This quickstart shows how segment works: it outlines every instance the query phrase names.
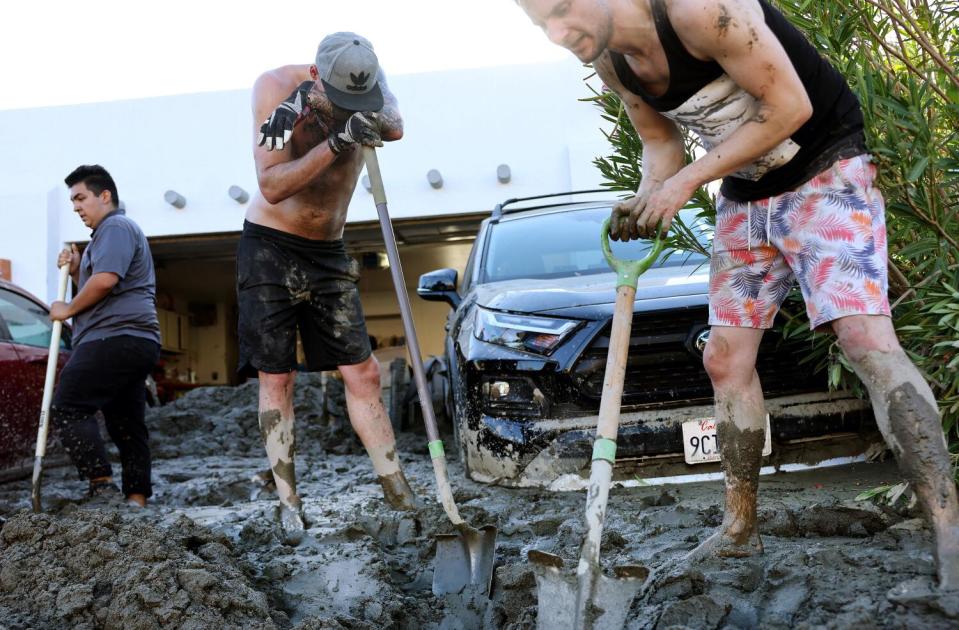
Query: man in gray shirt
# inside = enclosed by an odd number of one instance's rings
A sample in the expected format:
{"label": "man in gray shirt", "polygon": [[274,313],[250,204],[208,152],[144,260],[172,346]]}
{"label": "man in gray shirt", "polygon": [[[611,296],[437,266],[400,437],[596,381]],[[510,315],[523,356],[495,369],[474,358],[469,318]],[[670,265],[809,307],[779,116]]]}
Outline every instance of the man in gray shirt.
{"label": "man in gray shirt", "polygon": [[69,264],[70,273],[80,289],[71,302],[53,302],[49,316],[53,321],[74,318],[74,349],[61,374],[52,405],[52,421],[81,477],[90,481],[90,496],[118,493],[94,413],[102,411],[108,433],[120,452],[123,493],[131,505],[144,506],[152,493],[150,455],[147,429],[144,421],[145,379],[159,358],[160,338],[156,308],[154,267],[148,243],[141,229],[119,209],[116,185],[107,171],[100,165],[82,165],[65,178],[74,208],[86,226],[94,230],[81,258],[75,245],[59,253],[58,266]]}

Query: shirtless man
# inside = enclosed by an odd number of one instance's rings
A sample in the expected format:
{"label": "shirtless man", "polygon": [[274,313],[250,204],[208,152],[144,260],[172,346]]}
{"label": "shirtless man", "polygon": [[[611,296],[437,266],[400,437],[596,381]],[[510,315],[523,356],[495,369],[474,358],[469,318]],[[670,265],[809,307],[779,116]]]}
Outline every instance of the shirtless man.
{"label": "shirtless man", "polygon": [[249,207],[237,253],[240,357],[239,372],[259,378],[259,423],[279,496],[279,520],[285,532],[295,536],[304,529],[301,502],[295,487],[293,389],[297,365],[296,342],[299,331],[308,371],[339,369],[343,377],[350,420],[371,459],[389,505],[398,509],[412,509],[415,499],[400,468],[392,428],[381,399],[378,362],[372,355],[358,292],[359,269],[356,261],[347,255],[342,239],[348,206],[364,162],[360,145],[378,146],[402,138],[403,128],[395,97],[390,93],[370,42],[354,33],[333,33],[320,42],[314,65],[287,65],[260,75],[253,88],[254,152],[259,191]]}
{"label": "shirtless man", "polygon": [[[818,55],[802,34],[764,0],[516,0],[550,39],[593,66],[605,84],[619,95],[643,143],[642,180],[634,196],[617,205],[611,216],[610,236],[624,240],[651,236],[660,221],[665,229],[699,186],[723,177],[711,263],[710,300],[711,336],[703,359],[713,384],[726,490],[725,517],[720,529],[692,555],[744,556],[762,552],[757,520],[757,493],[765,419],[764,399],[755,366],[759,344],[795,279],[799,281],[813,327],[832,328],[846,356],[869,391],[877,423],[917,495],[934,531],[940,588],[959,589],[959,508],[935,397],[898,343],[887,300],[887,258],[882,194],[873,187],[875,169],[866,153],[860,105],[841,75]],[[686,166],[678,124],[697,133],[708,151]]]}

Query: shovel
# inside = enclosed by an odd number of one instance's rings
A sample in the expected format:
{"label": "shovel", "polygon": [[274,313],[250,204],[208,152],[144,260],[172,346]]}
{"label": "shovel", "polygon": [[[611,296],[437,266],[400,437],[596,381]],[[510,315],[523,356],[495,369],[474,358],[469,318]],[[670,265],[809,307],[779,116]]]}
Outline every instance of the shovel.
{"label": "shovel", "polygon": [[537,627],[543,630],[598,628],[611,629],[622,628],[631,603],[648,576],[646,567],[631,565],[614,568],[614,577],[604,576],[600,563],[600,546],[615,455],[620,409],[631,330],[635,294],[639,276],[655,262],[665,245],[662,235],[658,235],[646,257],[637,261],[621,260],[613,257],[608,238],[609,219],[602,225],[601,242],[604,255],[609,265],[617,274],[617,293],[596,435],[593,451],[586,507],[587,536],[583,542],[575,575],[567,576],[562,574],[563,560],[559,556],[535,550],[529,552],[528,558],[533,564],[538,590],[538,610]]}
{"label": "shovel", "polygon": [[[42,469],[46,448],[49,425],[49,412],[51,404],[57,367],[62,325],[62,321],[54,321],[52,327],[40,416],[32,480],[32,491],[31,495],[33,511],[37,513],[42,512],[41,495]],[[66,296],[67,283],[69,276],[69,263],[59,268],[58,301],[64,301]]]}
{"label": "shovel", "polygon": [[437,427],[430,394],[424,372],[405,282],[391,222],[388,213],[385,193],[375,148],[363,146],[364,157],[385,244],[392,277],[398,300],[418,394],[429,441],[428,445],[434,469],[440,501],[449,519],[459,533],[438,536],[434,569],[432,592],[436,595],[461,593],[468,585],[483,595],[488,595],[491,585],[497,528],[489,524],[478,530],[468,525],[458,513],[448,475],[444,448]]}

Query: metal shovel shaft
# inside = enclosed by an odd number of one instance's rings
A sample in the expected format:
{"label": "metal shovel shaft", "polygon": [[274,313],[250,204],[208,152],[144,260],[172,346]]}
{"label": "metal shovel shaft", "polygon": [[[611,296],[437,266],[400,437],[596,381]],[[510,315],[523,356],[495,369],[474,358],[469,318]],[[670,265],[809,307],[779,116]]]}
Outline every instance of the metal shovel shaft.
{"label": "metal shovel shaft", "polygon": [[394,232],[389,216],[384,188],[375,149],[363,146],[364,156],[385,244],[393,282],[396,291],[428,440],[440,501],[449,519],[458,530],[458,534],[438,537],[433,586],[434,594],[458,593],[469,585],[477,586],[483,593],[488,593],[491,585],[497,528],[489,525],[478,530],[466,524],[459,514],[452,492],[443,445],[439,435],[422,361]]}
{"label": "metal shovel shaft", "polygon": [[[39,513],[42,509],[41,496],[42,474],[43,459],[45,454],[49,428],[49,411],[51,405],[57,366],[63,321],[54,321],[52,327],[41,407],[33,471],[31,499],[33,511]],[[66,264],[59,268],[58,287],[58,301],[65,300],[70,265]]]}
{"label": "metal shovel shaft", "polygon": [[420,350],[412,316],[407,289],[391,221],[388,212],[386,197],[375,149],[371,147],[363,147],[364,156],[386,249],[392,278],[398,300],[408,350],[430,447],[430,452],[436,477],[441,503],[454,526],[463,523],[453,498],[443,449],[432,406],[432,400],[423,368]]}

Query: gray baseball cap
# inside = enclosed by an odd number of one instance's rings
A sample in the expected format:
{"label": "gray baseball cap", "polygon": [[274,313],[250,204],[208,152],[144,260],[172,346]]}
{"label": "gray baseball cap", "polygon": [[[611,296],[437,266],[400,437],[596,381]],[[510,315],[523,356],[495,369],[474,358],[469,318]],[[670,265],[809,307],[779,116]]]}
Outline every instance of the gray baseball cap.
{"label": "gray baseball cap", "polygon": [[378,82],[379,65],[371,43],[366,39],[352,32],[338,32],[326,36],[319,45],[315,63],[326,94],[330,101],[341,108],[353,111],[378,111],[383,108],[384,98]]}

